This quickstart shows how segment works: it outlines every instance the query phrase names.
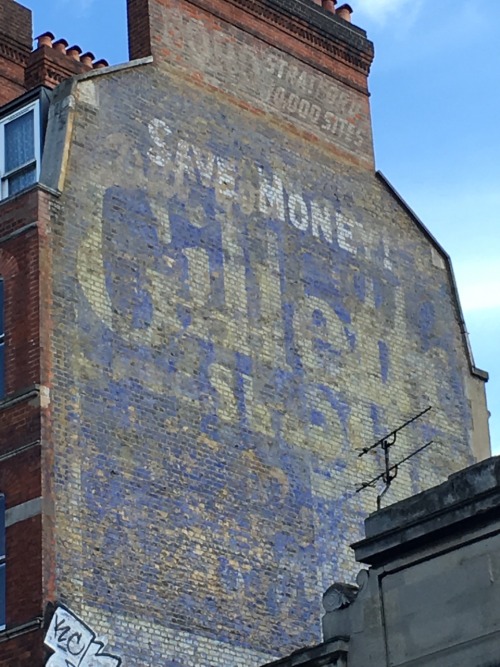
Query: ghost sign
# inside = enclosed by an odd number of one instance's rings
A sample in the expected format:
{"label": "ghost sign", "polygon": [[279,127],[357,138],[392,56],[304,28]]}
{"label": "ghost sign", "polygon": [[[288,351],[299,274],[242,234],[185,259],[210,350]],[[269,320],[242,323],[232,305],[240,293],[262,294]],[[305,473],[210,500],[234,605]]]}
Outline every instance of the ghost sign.
{"label": "ghost sign", "polygon": [[108,641],[101,639],[97,639],[95,633],[71,611],[63,606],[59,606],[55,612],[45,639],[46,646],[54,652],[47,662],[46,667],[119,667],[122,663],[120,658],[102,652]]}

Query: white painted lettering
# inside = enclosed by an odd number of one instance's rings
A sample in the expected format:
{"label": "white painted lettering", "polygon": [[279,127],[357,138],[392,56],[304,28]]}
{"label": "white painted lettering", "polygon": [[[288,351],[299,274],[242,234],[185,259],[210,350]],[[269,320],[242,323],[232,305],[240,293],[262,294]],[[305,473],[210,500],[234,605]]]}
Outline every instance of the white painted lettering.
{"label": "white painted lettering", "polygon": [[308,213],[306,204],[301,196],[296,194],[290,194],[288,201],[288,209],[290,221],[296,228],[302,231],[306,231],[309,226]]}
{"label": "white painted lettering", "polygon": [[267,179],[263,172],[261,172],[259,208],[261,213],[278,219],[284,222],[285,218],[284,191],[283,183],[280,177],[273,175],[271,182]]}
{"label": "white painted lettering", "polygon": [[165,122],[159,119],[153,119],[148,126],[150,136],[155,145],[148,150],[148,156],[156,165],[164,167],[168,161],[168,153],[165,142],[167,136],[171,135],[172,131]]}
{"label": "white painted lettering", "polygon": [[333,239],[332,219],[330,214],[326,207],[322,206],[315,202],[311,202],[312,222],[312,234],[318,238],[323,237],[325,241],[332,243]]}
{"label": "white painted lettering", "polygon": [[191,145],[191,150],[194,162],[194,166],[200,179],[201,183],[204,187],[210,187],[213,179],[216,161],[215,156],[210,151],[203,151],[198,147]]}
{"label": "white painted lettering", "polygon": [[352,254],[356,254],[357,250],[353,240],[353,223],[347,217],[340,213],[337,213],[337,240],[340,247]]}

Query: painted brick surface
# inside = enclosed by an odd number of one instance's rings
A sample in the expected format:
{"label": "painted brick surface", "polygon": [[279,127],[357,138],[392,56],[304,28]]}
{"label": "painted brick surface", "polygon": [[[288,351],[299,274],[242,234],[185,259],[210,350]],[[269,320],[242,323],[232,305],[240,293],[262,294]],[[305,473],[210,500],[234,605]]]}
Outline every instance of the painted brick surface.
{"label": "painted brick surface", "polygon": [[435,408],[430,417],[408,429],[397,450],[402,456],[432,437],[439,444],[401,472],[388,502],[442,481],[448,473],[470,463],[470,410],[464,385],[469,372],[445,264],[413,222],[372,173],[350,166],[273,121],[242,110],[165,69],[148,66],[79,83],[71,155],[60,211],[53,220],[53,410],[57,552],[57,595],[110,641],[110,647],[130,665],[255,665],[320,638],[320,594],[336,579],[349,579],[356,570],[347,545],[359,538],[362,520],[376,506],[374,493],[355,494],[356,484],[379,472],[379,459],[358,459],[356,451],[431,403]]}
{"label": "painted brick surface", "polygon": [[[195,6],[170,0],[149,3],[157,39],[160,43],[158,59],[173,64],[177,71],[185,71],[189,77],[232,95],[236,103],[279,118],[281,123],[287,121],[296,129],[315,136],[334,150],[349,156],[351,160],[373,167],[373,152],[369,104],[369,99],[366,93],[325,74],[309,64],[291,56],[282,48],[273,48],[273,31],[269,35],[269,44],[258,40]],[[252,20],[248,17],[249,31],[255,30]]]}

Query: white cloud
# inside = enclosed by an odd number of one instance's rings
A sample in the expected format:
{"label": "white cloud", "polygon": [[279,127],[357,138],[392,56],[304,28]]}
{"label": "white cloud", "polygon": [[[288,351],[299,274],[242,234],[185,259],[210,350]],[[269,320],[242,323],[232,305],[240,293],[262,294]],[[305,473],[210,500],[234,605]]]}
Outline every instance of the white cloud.
{"label": "white cloud", "polygon": [[61,4],[67,7],[70,5],[76,15],[81,16],[88,13],[88,12],[94,3],[95,0],[60,0],[60,4]]}
{"label": "white cloud", "polygon": [[461,302],[465,312],[472,312],[484,310],[499,311],[496,315],[500,315],[500,266],[497,258],[485,258],[481,260],[458,262],[455,266]]}
{"label": "white cloud", "polygon": [[362,14],[379,23],[384,23],[388,17],[392,15],[405,13],[406,18],[414,18],[420,9],[422,2],[421,0],[356,0],[353,6],[357,14]]}

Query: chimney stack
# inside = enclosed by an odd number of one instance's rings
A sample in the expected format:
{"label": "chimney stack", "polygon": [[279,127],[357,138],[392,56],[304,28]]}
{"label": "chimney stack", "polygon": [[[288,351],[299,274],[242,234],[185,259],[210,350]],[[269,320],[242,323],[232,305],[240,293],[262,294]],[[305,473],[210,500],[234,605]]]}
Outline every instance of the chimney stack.
{"label": "chimney stack", "polygon": [[108,65],[107,61],[101,60],[94,62],[95,58],[91,52],[82,53],[82,49],[77,45],[69,47],[65,39],[55,40],[55,36],[50,32],[45,32],[37,37],[35,49],[33,51],[32,22],[32,12],[14,0],[0,0],[0,107],[38,86],[53,88],[69,77],[94,69],[99,69]]}
{"label": "chimney stack", "polygon": [[0,0],[0,106],[5,104],[26,92],[25,81],[25,71],[30,53],[32,49],[32,16],[31,11],[13,0]]}
{"label": "chimney stack", "polygon": [[331,0],[127,0],[130,56],[132,60],[152,56],[157,69],[177,67],[198,82],[245,100],[245,104],[288,121],[294,131],[306,133],[310,137],[319,137],[340,155],[364,168],[374,169],[368,78],[374,52],[364,30],[351,23],[351,6]]}
{"label": "chimney stack", "polygon": [[77,45],[69,46],[67,40],[63,39],[54,40],[54,34],[47,32],[37,37],[37,48],[30,54],[26,68],[25,79],[27,90],[40,85],[53,88],[66,79],[74,75],[107,65],[107,61],[99,60],[96,64],[94,54],[90,52],[82,53],[82,49]]}
{"label": "chimney stack", "polygon": [[368,89],[367,80],[373,56],[373,46],[362,29],[347,25],[351,18],[352,9],[347,3],[336,9],[337,0],[233,0],[149,0],[127,0],[130,59],[137,59],[153,55],[157,63],[180,60],[175,56],[170,60],[180,36],[171,27],[170,17],[185,12],[187,22],[200,9],[204,14],[207,31],[216,30],[215,24],[216,20],[230,24],[256,36],[279,49],[366,93]]}
{"label": "chimney stack", "polygon": [[336,10],[336,15],[346,21],[351,22],[351,16],[353,12],[353,10],[351,6],[347,4],[344,4]]}

